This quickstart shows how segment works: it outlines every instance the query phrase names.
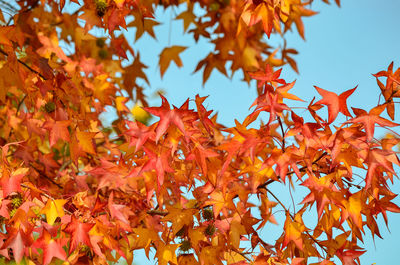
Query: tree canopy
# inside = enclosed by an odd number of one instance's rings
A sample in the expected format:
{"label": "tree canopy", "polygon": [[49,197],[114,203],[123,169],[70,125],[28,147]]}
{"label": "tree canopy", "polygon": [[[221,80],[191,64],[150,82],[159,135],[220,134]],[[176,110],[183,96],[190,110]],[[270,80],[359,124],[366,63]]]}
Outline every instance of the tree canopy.
{"label": "tree canopy", "polygon": [[[400,139],[395,113],[396,101],[400,96],[400,68],[396,69],[393,63],[376,74],[378,104],[370,110],[348,106],[347,101],[358,87],[337,94],[315,86],[318,97],[300,111],[291,107],[292,101],[303,101],[290,91],[296,82],[288,82],[281,77],[282,65],[288,65],[297,71],[296,50],[288,46],[274,47],[269,40],[271,34],[284,39],[286,31],[296,29],[304,39],[303,18],[317,14],[312,9],[312,1],[290,0],[69,0],[23,0],[12,2],[0,0],[0,143],[1,149],[0,172],[0,253],[1,261],[9,260],[24,264],[107,264],[123,258],[130,264],[135,260],[135,249],[154,253],[159,265],[202,264],[313,264],[330,265],[340,261],[345,265],[357,264],[364,251],[362,245],[366,232],[381,238],[379,217],[388,222],[387,212],[400,212],[400,208],[393,201],[397,195],[390,189],[399,168],[398,148]],[[196,96],[177,107],[170,104],[166,96],[160,94],[161,106],[149,106],[143,85],[152,86],[136,46],[128,42],[123,32],[128,29],[134,30],[136,40],[147,34],[156,38],[153,28],[160,23],[154,15],[156,9],[180,9],[174,19],[183,21],[183,30],[196,41],[205,40],[216,47],[204,58],[199,58],[195,72],[202,72],[204,85],[214,69],[229,77],[239,70],[246,82],[257,80],[257,94],[248,116],[230,128],[220,124],[215,114],[205,107],[206,97]],[[185,64],[179,56],[189,47],[169,45],[160,53],[158,65],[162,77],[172,63],[182,68]],[[303,199],[286,205],[272,185],[300,187],[308,191]],[[276,223],[275,211],[283,211],[286,217],[281,235],[276,239],[267,238],[259,232],[267,225]],[[116,110],[116,117],[111,126],[105,126],[99,117],[107,108]],[[387,134],[378,138],[375,133],[378,127]],[[104,29],[104,35],[95,35],[92,29]],[[348,118],[342,124],[336,120],[339,115]],[[313,222],[307,222],[303,216],[311,214]],[[132,102],[138,104],[132,110],[127,106]]]}

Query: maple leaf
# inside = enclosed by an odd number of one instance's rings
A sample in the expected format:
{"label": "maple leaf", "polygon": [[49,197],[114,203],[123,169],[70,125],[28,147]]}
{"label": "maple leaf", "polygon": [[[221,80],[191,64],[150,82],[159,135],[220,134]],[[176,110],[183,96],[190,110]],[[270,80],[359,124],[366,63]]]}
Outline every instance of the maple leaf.
{"label": "maple leaf", "polygon": [[170,262],[174,264],[177,264],[177,258],[175,252],[179,245],[180,244],[166,244],[168,245],[161,244],[157,250],[157,252],[158,264],[162,265],[166,265],[170,264]]}
{"label": "maple leaf", "polygon": [[50,146],[52,146],[56,144],[58,140],[63,140],[69,142],[70,140],[70,134],[68,130],[68,126],[72,123],[69,119],[64,121],[46,122],[43,126],[48,129],[50,130]]}
{"label": "maple leaf", "polygon": [[350,197],[346,203],[346,212],[350,217],[356,226],[363,231],[362,219],[361,214],[362,210],[364,207],[362,191],[360,191],[356,193],[350,196]]}
{"label": "maple leaf", "polygon": [[323,104],[327,106],[329,115],[328,118],[328,122],[329,124],[333,122],[336,118],[339,112],[347,116],[351,116],[351,115],[348,110],[346,101],[349,96],[356,90],[357,86],[355,88],[348,90],[344,92],[338,96],[337,94],[323,89],[316,86],[314,86],[318,92],[323,98],[314,104]]}
{"label": "maple leaf", "polygon": [[189,7],[188,10],[184,11],[178,15],[175,19],[179,19],[183,20],[183,25],[185,33],[186,32],[191,24],[196,24],[195,21],[196,17],[193,13],[193,5],[190,5],[190,9]]}
{"label": "maple leaf", "polygon": [[375,124],[378,124],[382,126],[395,127],[400,125],[398,124],[390,121],[379,116],[381,114],[385,107],[383,104],[372,109],[367,114],[365,111],[353,108],[353,111],[358,113],[357,117],[354,118],[347,121],[346,123],[362,123],[364,126],[367,138],[369,141],[373,139],[375,128]]}
{"label": "maple leaf", "polygon": [[[373,75],[376,79],[378,85],[381,90],[381,92],[385,99],[386,106],[387,112],[391,119],[394,120],[394,116],[395,112],[394,108],[395,102],[394,104],[393,98],[400,97],[400,68],[398,68],[394,73],[393,70],[393,62],[391,62],[391,63],[388,67],[387,71],[381,71]],[[387,77],[386,84],[385,86],[379,79],[379,77]]]}
{"label": "maple leaf", "polygon": [[46,216],[47,223],[52,226],[57,218],[58,217],[60,217],[64,216],[64,207],[63,209],[64,204],[68,201],[64,200],[56,200],[48,199],[46,205],[42,210],[41,213],[45,214]]}
{"label": "maple leaf", "polygon": [[52,239],[51,235],[50,234],[47,230],[43,230],[42,236],[35,242],[36,243],[34,244],[43,249],[43,262],[42,264],[46,265],[50,264],[53,258],[57,258],[62,260],[66,260],[67,258],[66,253],[62,246],[61,240],[59,239]]}
{"label": "maple leaf", "polygon": [[79,143],[79,146],[81,150],[90,154],[96,154],[95,147],[93,140],[95,136],[98,133],[92,132],[85,132],[77,131],[76,133],[76,137]]}
{"label": "maple leaf", "polygon": [[134,21],[133,21],[126,26],[128,27],[132,27],[133,25],[136,29],[135,37],[135,41],[136,41],[142,37],[145,32],[149,34],[152,38],[156,39],[156,35],[155,35],[153,27],[154,27],[160,24],[160,23],[151,18],[144,18],[141,13],[140,15],[138,12],[133,12],[134,17],[135,17]]}
{"label": "maple leaf", "polygon": [[181,46],[171,46],[173,47],[168,47],[164,48],[159,57],[160,57],[159,62],[161,76],[162,78],[165,72],[168,68],[172,60],[179,67],[183,66],[182,62],[179,56],[180,53],[184,51],[187,47]]}
{"label": "maple leaf", "polygon": [[2,248],[3,249],[8,248],[6,249],[11,248],[16,262],[20,263],[23,257],[25,251],[27,247],[31,245],[33,240],[31,234],[32,231],[23,231],[20,227],[19,229],[13,228],[11,228],[6,232],[10,235],[6,238],[8,239],[3,243]]}
{"label": "maple leaf", "polygon": [[303,223],[301,216],[301,212],[298,212],[295,217],[293,221],[288,213],[287,215],[286,213],[286,220],[284,226],[285,233],[283,243],[282,242],[282,247],[286,247],[287,246],[289,242],[294,242],[294,243],[298,249],[303,250],[304,246],[303,240],[302,238],[302,234],[306,229]]}
{"label": "maple leaf", "polygon": [[210,53],[209,55],[198,63],[194,72],[198,71],[204,67],[203,74],[203,85],[206,83],[210,76],[212,72],[215,68],[221,73],[226,76],[228,76],[225,66],[222,62],[221,64],[222,59],[220,54],[218,54]]}
{"label": "maple leaf", "polygon": [[93,227],[96,224],[90,223],[83,223],[81,222],[73,215],[70,222],[68,224],[65,228],[64,231],[67,233],[71,234],[71,244],[69,248],[69,254],[70,254],[77,248],[79,244],[84,244],[90,247],[91,247],[91,244],[89,236],[89,232]]}
{"label": "maple leaf", "polygon": [[233,206],[232,200],[234,195],[230,194],[222,194],[224,193],[217,191],[215,191],[210,194],[210,198],[205,204],[205,206],[213,205],[214,218],[216,218],[220,213],[222,211]]}
{"label": "maple leaf", "polygon": [[360,256],[366,252],[367,251],[363,251],[351,250],[344,251],[340,250],[342,251],[337,251],[336,254],[340,259],[342,261],[343,265],[356,265],[360,263],[356,263],[355,260],[356,258],[359,262],[359,256]]}
{"label": "maple leaf", "polygon": [[186,226],[191,227],[193,226],[193,217],[196,212],[196,209],[181,209],[183,208],[178,206],[174,207],[171,207],[167,206],[168,214],[161,220],[166,221],[168,221],[172,223],[172,233],[175,234],[186,225]]}
{"label": "maple leaf", "polygon": [[199,256],[200,264],[203,265],[221,265],[223,264],[219,256],[224,252],[221,251],[221,247],[207,246],[202,249],[200,254]]}
{"label": "maple leaf", "polygon": [[112,218],[115,218],[128,225],[129,227],[129,221],[126,216],[121,210],[122,210],[127,207],[124,205],[118,204],[114,204],[113,201],[114,197],[114,193],[112,192],[108,201],[108,206]]}
{"label": "maple leaf", "polygon": [[154,131],[153,126],[148,127],[140,122],[129,122],[128,120],[127,125],[129,126],[129,130],[125,131],[125,135],[127,135],[130,140],[129,141],[129,146],[135,146],[135,151],[138,151],[150,137],[153,138],[155,134],[154,135]]}
{"label": "maple leaf", "polygon": [[273,71],[272,67],[268,64],[266,64],[265,69],[264,71],[260,71],[248,73],[254,79],[255,79],[259,81],[257,86],[260,88],[261,87],[266,83],[269,82],[276,82],[282,84],[286,83],[285,82],[284,80],[279,78],[282,70],[282,68],[277,70],[278,71]]}
{"label": "maple leaf", "polygon": [[160,121],[158,123],[156,130],[156,136],[155,140],[158,141],[160,138],[166,131],[169,127],[171,123],[175,125],[188,139],[188,135],[185,129],[185,126],[182,120],[185,112],[181,108],[177,109],[175,106],[172,110],[167,100],[164,96],[160,94],[162,101],[162,105],[159,107],[148,107],[143,109],[154,115],[160,117]]}
{"label": "maple leaf", "polygon": [[21,192],[21,181],[24,176],[28,173],[29,169],[27,168],[18,168],[18,169],[14,171],[10,174],[9,170],[3,169],[2,172],[1,180],[1,184],[3,191],[3,196],[5,197],[16,192]]}
{"label": "maple leaf", "polygon": [[237,249],[239,249],[241,238],[242,235],[246,234],[246,230],[244,226],[241,223],[241,221],[239,215],[235,215],[230,224],[229,235],[230,241],[233,247]]}
{"label": "maple leaf", "polygon": [[[247,4],[243,10],[245,11],[241,14],[241,19],[246,25],[251,27],[252,26],[260,22],[261,21],[265,32],[269,38],[273,28],[276,24],[273,23],[276,18],[273,14],[273,10],[270,10],[273,8],[268,4],[263,2],[263,3],[254,6],[253,4]],[[241,30],[242,26],[238,26],[238,34]]]}

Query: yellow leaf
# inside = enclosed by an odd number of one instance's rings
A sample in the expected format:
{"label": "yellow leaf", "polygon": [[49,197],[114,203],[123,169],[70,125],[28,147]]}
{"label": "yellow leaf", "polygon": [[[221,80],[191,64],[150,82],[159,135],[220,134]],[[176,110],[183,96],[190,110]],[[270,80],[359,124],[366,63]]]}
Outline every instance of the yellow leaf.
{"label": "yellow leaf", "polygon": [[201,264],[206,265],[221,265],[223,264],[220,259],[219,255],[221,254],[221,250],[220,247],[208,246],[202,249],[199,257],[200,261]]}
{"label": "yellow leaf", "polygon": [[53,225],[57,217],[61,217],[64,216],[64,210],[63,208],[64,204],[68,201],[60,199],[56,200],[49,199],[46,204],[46,206],[42,209],[41,213],[46,215],[46,219],[48,224]]}
{"label": "yellow leaf", "polygon": [[168,211],[168,215],[163,218],[163,221],[168,221],[172,223],[172,230],[173,234],[175,234],[185,225],[191,227],[193,223],[193,217],[197,210],[193,209],[185,209],[173,207],[167,207]]}
{"label": "yellow leaf", "polygon": [[241,235],[246,234],[246,232],[245,227],[241,224],[240,219],[238,215],[234,216],[239,218],[237,218],[233,219],[230,225],[230,229],[229,234],[231,244],[237,249],[239,248]]}
{"label": "yellow leaf", "polygon": [[177,264],[177,258],[175,252],[179,244],[174,244],[164,245],[160,244],[159,248],[157,250],[158,265],[168,265],[169,262],[176,264]]}
{"label": "yellow leaf", "polygon": [[172,61],[176,62],[175,63],[178,67],[182,67],[182,62],[179,56],[180,53],[184,51],[187,47],[179,46],[174,46],[165,48],[164,49],[160,55],[159,63],[161,76],[162,77]]}
{"label": "yellow leaf", "polygon": [[80,148],[84,151],[91,154],[96,154],[93,143],[93,139],[96,134],[97,133],[87,132],[83,132],[77,131],[76,134],[77,139],[79,143]]}
{"label": "yellow leaf", "polygon": [[296,220],[292,220],[288,213],[287,215],[285,223],[284,225],[285,235],[283,243],[283,247],[285,247],[289,242],[293,241],[297,247],[301,250],[303,250],[303,245],[302,234],[305,230],[305,226],[303,224],[300,214],[296,214],[295,219]]}
{"label": "yellow leaf", "polygon": [[116,108],[118,112],[122,112],[124,111],[129,112],[129,110],[126,106],[125,104],[128,100],[128,98],[119,96],[120,97],[116,97],[115,100]]}
{"label": "yellow leaf", "polygon": [[118,8],[122,8],[125,1],[126,0],[114,0],[114,1]]}
{"label": "yellow leaf", "polygon": [[259,68],[259,64],[257,58],[259,56],[257,51],[253,47],[247,46],[246,47],[243,52],[243,64],[246,69],[255,69]]}
{"label": "yellow leaf", "polygon": [[156,231],[152,229],[142,228],[137,228],[133,229],[134,234],[138,235],[134,238],[134,243],[131,247],[134,249],[146,248],[151,242],[152,241],[158,241],[159,239],[159,237]]}
{"label": "yellow leaf", "polygon": [[132,108],[131,112],[135,120],[136,120],[144,124],[148,121],[151,116],[148,112],[143,109],[141,104],[134,104],[136,105]]}
{"label": "yellow leaf", "polygon": [[238,263],[242,261],[245,261],[245,258],[243,256],[236,252],[232,251],[228,252],[225,252],[225,258],[227,262],[227,264],[233,264]]}
{"label": "yellow leaf", "polygon": [[347,211],[349,215],[353,221],[356,226],[360,229],[362,229],[362,222],[361,211],[363,207],[361,206],[363,206],[361,198],[362,194],[361,191],[359,192],[354,194],[350,196],[347,207]]}

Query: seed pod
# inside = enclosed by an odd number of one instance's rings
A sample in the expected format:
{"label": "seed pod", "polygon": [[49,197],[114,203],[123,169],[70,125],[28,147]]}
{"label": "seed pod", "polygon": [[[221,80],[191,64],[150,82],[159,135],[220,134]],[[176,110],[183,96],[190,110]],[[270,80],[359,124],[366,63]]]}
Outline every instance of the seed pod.
{"label": "seed pod", "polygon": [[180,251],[185,252],[186,252],[191,249],[191,245],[190,241],[186,240],[185,240],[183,241],[182,241],[180,246],[179,249]]}
{"label": "seed pod", "polygon": [[207,236],[211,236],[214,235],[215,231],[216,230],[214,225],[213,224],[209,224],[204,232]]}
{"label": "seed pod", "polygon": [[11,218],[12,217],[16,214],[17,209],[15,208],[11,210],[9,214]]}
{"label": "seed pod", "polygon": [[108,56],[108,51],[104,49],[100,49],[98,52],[98,56],[102,59],[106,59]]}
{"label": "seed pod", "polygon": [[203,209],[202,214],[203,218],[208,221],[212,220],[214,217],[213,211],[210,209]]}
{"label": "seed pod", "polygon": [[99,17],[103,17],[105,13],[107,8],[107,4],[106,0],[95,0],[97,14]]}
{"label": "seed pod", "polygon": [[49,102],[47,102],[44,107],[45,111],[48,113],[50,113],[54,111],[56,107],[55,103],[51,101]]}
{"label": "seed pod", "polygon": [[181,237],[185,235],[185,229],[183,226],[176,234],[176,236]]}
{"label": "seed pod", "polygon": [[100,48],[103,48],[105,44],[105,40],[101,38],[98,38],[96,41],[96,46]]}
{"label": "seed pod", "polygon": [[21,206],[23,202],[23,199],[19,196],[15,196],[17,197],[13,197],[11,201],[12,207],[15,209]]}

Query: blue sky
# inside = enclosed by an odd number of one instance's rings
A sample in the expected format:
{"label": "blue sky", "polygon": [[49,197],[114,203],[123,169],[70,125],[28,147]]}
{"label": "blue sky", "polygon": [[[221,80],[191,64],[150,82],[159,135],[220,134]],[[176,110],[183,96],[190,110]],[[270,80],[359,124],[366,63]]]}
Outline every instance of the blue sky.
{"label": "blue sky", "polygon": [[[314,97],[321,98],[312,86],[316,85],[339,94],[358,85],[358,89],[348,100],[349,106],[368,110],[377,104],[379,89],[372,74],[387,68],[391,61],[395,61],[395,68],[400,66],[400,35],[398,31],[400,3],[398,0],[367,0],[359,1],[343,0],[341,9],[334,5],[329,6],[316,1],[312,8],[320,14],[313,17],[304,19],[306,41],[302,40],[296,32],[286,34],[289,46],[298,50],[299,54],[296,58],[300,73],[296,74],[287,66],[283,67],[282,76],[288,81],[297,80],[292,92],[308,102]],[[172,104],[181,105],[188,97],[193,98],[197,94],[209,97],[206,102],[207,108],[219,112],[219,122],[227,126],[232,126],[235,118],[241,121],[249,112],[249,107],[256,97],[254,82],[249,86],[240,80],[242,75],[236,74],[231,81],[215,71],[203,88],[201,73],[192,74],[197,62],[209,52],[212,46],[204,42],[195,44],[191,37],[183,35],[181,22],[171,22],[171,13],[157,12],[156,20],[164,24],[156,28],[157,41],[147,37],[141,39],[132,46],[141,53],[141,60],[150,67],[147,71],[151,86],[146,92],[150,97],[159,89],[166,91],[166,97]],[[363,264],[397,264],[399,249],[397,239],[400,235],[400,215],[388,213],[390,234],[381,219],[381,233],[384,239],[375,238],[375,245],[367,230],[364,247],[369,251],[360,257]],[[162,80],[157,67],[158,57],[163,47],[170,45],[181,45],[190,47],[181,55],[184,67],[179,69],[172,64]],[[264,235],[278,235],[281,231],[277,227],[265,228]],[[135,264],[154,264],[154,261],[149,262],[140,254]],[[395,193],[400,193],[400,185],[397,179],[392,189]],[[126,36],[133,42],[134,32],[127,31]],[[153,97],[151,102],[156,105],[160,103],[159,98]],[[277,188],[280,194],[287,194],[287,189]],[[274,43],[282,43],[277,39],[273,39]],[[283,199],[289,202],[289,195]],[[399,121],[398,113],[395,118]],[[395,200],[400,204],[400,199]],[[339,119],[344,120],[342,115]]]}

